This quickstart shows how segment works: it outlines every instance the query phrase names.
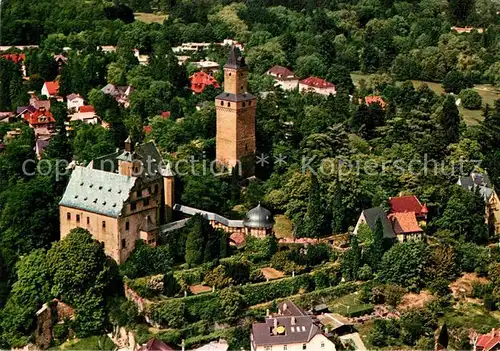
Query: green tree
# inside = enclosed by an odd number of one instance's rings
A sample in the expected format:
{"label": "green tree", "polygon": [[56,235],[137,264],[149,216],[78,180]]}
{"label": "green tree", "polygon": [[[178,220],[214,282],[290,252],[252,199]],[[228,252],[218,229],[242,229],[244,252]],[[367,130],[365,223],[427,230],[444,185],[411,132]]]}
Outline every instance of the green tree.
{"label": "green tree", "polygon": [[429,254],[429,249],[425,243],[417,241],[409,241],[411,242],[400,243],[395,245],[388,251],[384,254],[379,271],[381,278],[386,282],[397,284],[407,288],[413,291],[417,291],[424,287],[425,283],[424,275],[424,271]]}
{"label": "green tree", "polygon": [[240,293],[238,291],[235,287],[230,287],[225,289],[224,289],[219,292],[219,298],[221,302],[222,311],[224,317],[232,317],[230,318],[238,317],[243,309],[245,308],[246,304],[244,296]]}
{"label": "green tree", "polygon": [[384,246],[384,231],[381,219],[379,217],[376,222],[375,228],[373,234],[373,242],[370,247],[370,253],[371,267],[376,271],[381,263],[385,251]]}
{"label": "green tree", "polygon": [[441,130],[443,142],[447,145],[458,142],[460,135],[460,130],[461,118],[453,96],[448,95],[445,99],[441,108],[436,112],[437,116],[437,121]]}
{"label": "green tree", "polygon": [[482,103],[482,99],[479,93],[474,90],[470,89],[465,89],[460,92],[459,96],[461,100],[464,107],[468,109],[475,110],[477,110],[481,108]]}
{"label": "green tree", "polygon": [[341,267],[342,275],[346,280],[357,280],[358,278],[359,270],[361,266],[361,248],[359,247],[358,240],[356,236],[351,236],[350,243],[350,248],[344,255],[342,259]]}

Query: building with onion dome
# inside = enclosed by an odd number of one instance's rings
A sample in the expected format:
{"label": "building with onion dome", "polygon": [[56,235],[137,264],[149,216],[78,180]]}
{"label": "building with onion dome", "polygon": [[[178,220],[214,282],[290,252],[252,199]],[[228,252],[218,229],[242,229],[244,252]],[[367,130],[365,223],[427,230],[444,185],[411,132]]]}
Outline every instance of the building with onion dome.
{"label": "building with onion dome", "polygon": [[[214,228],[222,229],[230,233],[239,233],[247,235],[251,235],[257,237],[264,237],[273,233],[274,219],[270,211],[263,207],[260,204],[247,212],[244,220],[232,220],[218,214],[183,205],[177,204],[174,205],[173,210],[190,217],[196,214],[200,214],[207,218],[207,219]],[[160,229],[162,232],[166,232],[178,229],[184,226],[187,220],[183,219],[178,221],[166,224]]]}

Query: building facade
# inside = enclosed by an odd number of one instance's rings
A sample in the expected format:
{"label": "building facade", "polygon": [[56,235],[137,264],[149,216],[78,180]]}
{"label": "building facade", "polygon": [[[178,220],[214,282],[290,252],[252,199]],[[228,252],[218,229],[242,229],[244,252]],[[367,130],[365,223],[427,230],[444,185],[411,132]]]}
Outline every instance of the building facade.
{"label": "building facade", "polygon": [[321,329],[321,325],[314,322],[311,316],[307,314],[290,301],[286,301],[279,304],[278,309],[278,313],[266,317],[265,322],[252,324],[251,340],[251,351],[301,351],[305,350],[320,351],[336,351],[335,344],[324,335]]}
{"label": "building facade", "polygon": [[216,105],[217,123],[216,146],[216,158],[219,164],[226,166],[230,169],[238,167],[244,176],[253,176],[255,168],[254,160],[256,148],[255,116],[256,110],[256,97],[247,92],[247,80],[248,68],[239,50],[233,45],[228,61],[224,67],[224,92],[218,95],[215,100]]}
{"label": "building facade", "polygon": [[163,167],[159,153],[153,143],[142,144],[136,150],[128,138],[124,149],[94,160],[86,167],[77,166],[73,171],[68,185],[60,204],[60,220],[61,238],[65,237],[72,229],[79,227],[88,230],[95,239],[103,243],[106,254],[114,259],[120,264],[126,260],[135,246],[135,242],[139,239],[152,246],[156,245],[159,224],[165,222],[174,202],[173,196],[174,176],[169,167]]}

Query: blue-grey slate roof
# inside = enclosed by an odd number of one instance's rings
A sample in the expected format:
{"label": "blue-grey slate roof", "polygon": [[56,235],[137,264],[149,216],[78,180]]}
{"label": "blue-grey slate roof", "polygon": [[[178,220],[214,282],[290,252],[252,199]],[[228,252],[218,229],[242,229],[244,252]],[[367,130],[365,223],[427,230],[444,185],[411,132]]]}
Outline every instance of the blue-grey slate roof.
{"label": "blue-grey slate roof", "polygon": [[128,199],[137,179],[136,177],[131,177],[114,173],[107,172],[86,167],[77,166],[73,171],[67,187],[62,199],[59,204],[66,207],[75,208],[111,217],[118,218],[121,214],[124,202]]}

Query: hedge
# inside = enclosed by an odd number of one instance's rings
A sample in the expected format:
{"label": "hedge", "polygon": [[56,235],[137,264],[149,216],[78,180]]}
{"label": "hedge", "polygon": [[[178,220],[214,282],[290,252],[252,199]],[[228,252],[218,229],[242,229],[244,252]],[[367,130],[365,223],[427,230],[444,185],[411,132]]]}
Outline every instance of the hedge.
{"label": "hedge", "polygon": [[277,298],[298,294],[301,289],[308,291],[314,289],[314,278],[309,274],[304,274],[294,277],[286,278],[272,281],[254,284],[247,284],[242,287],[241,292],[245,297],[246,301],[249,306],[258,304],[264,302],[273,300]]}
{"label": "hedge", "polygon": [[197,267],[192,269],[186,270],[174,271],[174,276],[178,281],[183,280],[189,285],[198,284],[202,282],[205,271],[204,267]]}

